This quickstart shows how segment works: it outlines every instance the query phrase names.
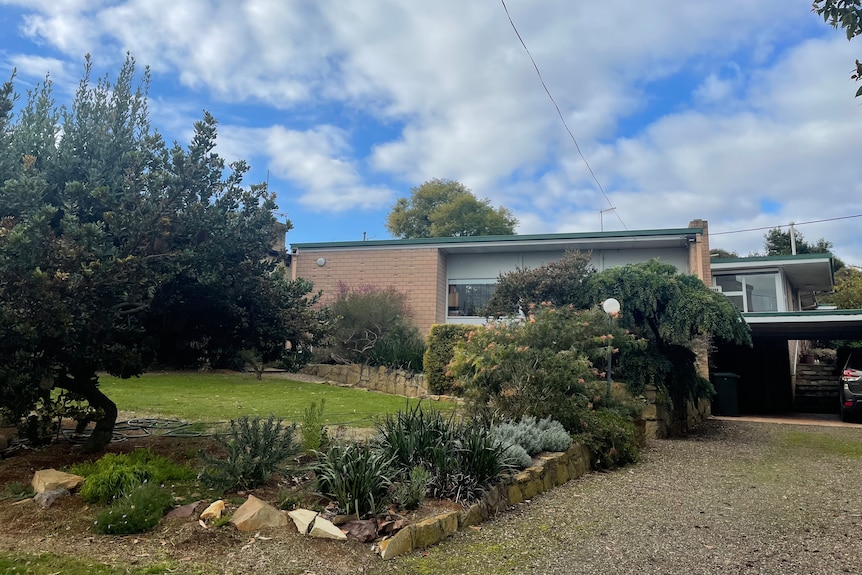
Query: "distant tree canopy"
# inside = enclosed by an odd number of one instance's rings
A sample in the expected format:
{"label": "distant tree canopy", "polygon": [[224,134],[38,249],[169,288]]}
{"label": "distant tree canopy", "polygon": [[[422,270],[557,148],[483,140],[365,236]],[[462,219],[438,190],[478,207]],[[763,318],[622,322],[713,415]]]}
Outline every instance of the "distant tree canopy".
{"label": "distant tree canopy", "polygon": [[683,409],[686,398],[708,396],[711,385],[697,374],[694,349],[701,337],[716,337],[731,343],[750,344],[750,332],[741,314],[726,297],[711,290],[696,276],[678,273],[675,267],[655,260],[595,272],[591,266],[589,253],[569,252],[563,260],[531,269],[522,269],[500,275],[495,293],[489,304],[489,313],[510,314],[520,307],[525,311],[544,301],[556,306],[571,305],[577,308],[590,308],[611,297],[621,302],[619,324],[648,341],[647,347],[621,355],[619,376],[636,393],[646,384],[655,384],[665,389],[673,400],[675,409]]}
{"label": "distant tree canopy", "polygon": [[728,251],[721,248],[712,248],[710,251],[710,256],[713,258],[738,258],[739,256],[738,252],[734,251]]}
{"label": "distant tree canopy", "polygon": [[488,199],[477,199],[470,189],[458,182],[444,179],[432,179],[412,189],[410,198],[399,198],[388,216],[386,227],[394,237],[406,239],[413,238],[478,236],[514,234],[514,229],[518,222],[506,207],[494,209]]}
{"label": "distant tree canopy", "polygon": [[[814,0],[812,10],[821,17],[829,24],[835,28],[844,28],[848,41],[862,33],[862,0]],[[862,63],[857,58],[851,78],[858,82],[862,79]],[[862,85],[855,93],[856,97],[862,96]]]}
{"label": "distant tree canopy", "polygon": [[168,145],[150,126],[147,109],[148,70],[136,81],[134,60],[129,56],[113,83],[106,77],[92,83],[90,58],[71,106],[57,108],[50,79],[30,91],[19,112],[14,115],[14,77],[0,88],[0,409],[16,418],[24,415],[55,386],[79,395],[103,414],[85,448],[98,451],[111,439],[118,407],[99,390],[97,372],[103,370],[123,378],[140,374],[154,358],[170,363],[202,361],[229,363],[245,348],[272,359],[282,353],[286,339],[298,346],[321,337],[327,318],[310,306],[315,300],[308,281],[289,281],[278,267],[271,248],[275,237],[291,227],[276,221],[274,195],[263,185],[244,186],[242,180],[249,167],[241,160],[229,165],[215,153],[217,121],[207,113],[195,126],[190,146]]}
{"label": "distant tree canopy", "polygon": [[[791,255],[793,252],[793,244],[790,230],[784,231],[780,227],[776,227],[769,230],[764,236],[764,248],[766,256],[774,256]],[[844,262],[832,255],[831,251],[833,244],[822,237],[812,244],[805,240],[801,232],[793,228],[793,238],[795,242],[797,254],[808,254],[819,253],[828,254],[833,257],[833,272],[845,266]]]}

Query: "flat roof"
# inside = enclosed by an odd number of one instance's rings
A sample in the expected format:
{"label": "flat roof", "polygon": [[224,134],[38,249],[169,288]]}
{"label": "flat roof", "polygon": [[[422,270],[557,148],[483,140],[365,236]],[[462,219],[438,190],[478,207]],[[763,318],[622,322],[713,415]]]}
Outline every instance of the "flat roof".
{"label": "flat roof", "polygon": [[834,285],[832,267],[832,254],[824,252],[792,255],[772,256],[761,256],[737,258],[711,258],[710,263],[713,275],[736,272],[753,273],[760,271],[781,270],[795,288],[808,292],[823,292],[832,290]]}
{"label": "flat roof", "polygon": [[862,339],[862,310],[814,310],[810,311],[743,313],[745,320],[749,325],[754,336],[777,338],[782,339],[799,340]]}
{"label": "flat roof", "polygon": [[680,247],[704,232],[702,228],[676,228],[671,229],[543,234],[424,238],[336,242],[323,242],[290,244],[292,250],[374,249],[411,248],[439,248],[449,252],[475,252],[498,251],[517,249],[599,249],[603,247],[621,249],[632,247]]}

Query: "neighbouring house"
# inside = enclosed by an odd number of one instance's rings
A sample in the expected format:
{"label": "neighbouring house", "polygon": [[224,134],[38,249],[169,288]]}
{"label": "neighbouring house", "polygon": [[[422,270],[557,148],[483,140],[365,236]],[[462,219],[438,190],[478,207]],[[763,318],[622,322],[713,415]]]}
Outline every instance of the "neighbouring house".
{"label": "neighbouring house", "polygon": [[753,348],[720,343],[711,358],[713,372],[739,374],[738,411],[742,413],[772,413],[794,411],[838,412],[838,389],[837,368],[833,366],[810,365],[802,361],[813,340],[862,339],[862,311],[821,308],[817,303],[816,295],[833,289],[832,254],[815,253],[783,256],[730,258],[712,258],[711,267],[714,289],[726,295],[742,312],[752,331]]}
{"label": "neighbouring house", "polygon": [[700,366],[702,375],[726,371],[740,375],[740,410],[747,412],[789,411],[794,405],[799,340],[849,338],[862,340],[862,312],[815,310],[815,294],[832,289],[831,256],[827,254],[809,254],[797,256],[710,260],[708,222],[696,218],[686,228],[531,235],[432,238],[292,244],[290,262],[292,276],[310,279],[323,293],[322,303],[333,302],[341,285],[392,288],[404,293],[417,326],[425,333],[436,323],[483,323],[487,320],[479,312],[490,297],[500,274],[522,267],[534,267],[562,258],[567,250],[589,251],[596,270],[647,261],[656,258],[698,278],[730,298],[742,311],[754,334],[755,348],[720,347]]}

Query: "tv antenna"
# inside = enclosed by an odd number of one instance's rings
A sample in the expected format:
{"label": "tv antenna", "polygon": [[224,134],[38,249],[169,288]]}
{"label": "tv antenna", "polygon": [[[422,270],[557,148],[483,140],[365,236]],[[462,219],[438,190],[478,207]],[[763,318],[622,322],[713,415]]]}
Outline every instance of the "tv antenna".
{"label": "tv antenna", "polygon": [[600,231],[604,231],[603,228],[603,217],[604,213],[609,212],[613,212],[617,209],[614,207],[609,207],[611,208],[603,209],[599,210],[600,216]]}

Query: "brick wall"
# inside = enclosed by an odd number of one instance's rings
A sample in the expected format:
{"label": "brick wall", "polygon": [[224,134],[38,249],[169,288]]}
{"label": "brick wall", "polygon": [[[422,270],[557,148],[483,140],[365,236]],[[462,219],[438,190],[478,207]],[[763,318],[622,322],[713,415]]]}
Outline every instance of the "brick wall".
{"label": "brick wall", "polygon": [[705,220],[699,219],[695,219],[690,222],[688,228],[703,228],[703,233],[697,236],[696,242],[689,244],[689,273],[696,275],[708,286],[712,286],[712,279],[710,261],[710,250],[708,234],[708,224]]}
{"label": "brick wall", "polygon": [[[381,289],[392,288],[406,295],[413,319],[421,332],[426,334],[432,325],[445,321],[445,291],[446,271],[445,256],[435,247],[367,250],[358,249],[330,251],[324,250],[304,250],[294,255],[292,262],[292,276],[305,278],[313,282],[315,290],[323,290],[322,304],[332,303],[337,294],[340,281],[349,286],[372,285]],[[322,267],[317,262],[320,257],[326,260]]]}
{"label": "brick wall", "polygon": [[[703,228],[703,233],[698,235],[695,242],[689,244],[689,273],[696,275],[708,286],[712,286],[712,281],[708,232],[708,223],[701,219],[694,219],[689,224],[688,228]],[[701,337],[694,343],[693,348],[697,356],[696,367],[699,374],[706,379],[710,378],[708,355],[708,342]]]}

